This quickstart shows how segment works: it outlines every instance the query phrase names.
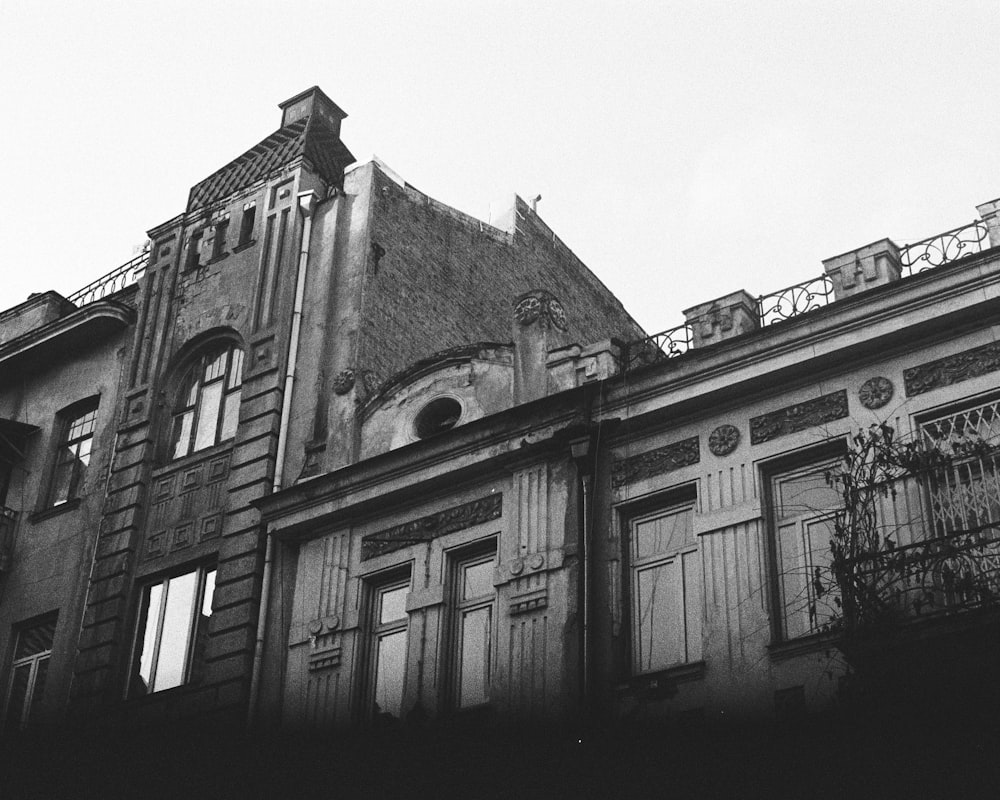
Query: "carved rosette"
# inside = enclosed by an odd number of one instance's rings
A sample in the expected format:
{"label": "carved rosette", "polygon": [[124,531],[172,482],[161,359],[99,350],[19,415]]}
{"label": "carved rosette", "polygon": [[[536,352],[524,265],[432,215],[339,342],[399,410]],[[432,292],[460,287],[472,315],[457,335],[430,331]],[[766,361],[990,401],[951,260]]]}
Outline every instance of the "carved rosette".
{"label": "carved rosette", "polygon": [[333,380],[332,387],[336,395],[343,395],[349,392],[353,387],[355,383],[355,373],[353,369],[348,368],[337,374]]}
{"label": "carved rosette", "polygon": [[516,321],[520,326],[525,327],[537,322],[544,327],[551,327],[564,332],[568,330],[565,311],[560,302],[550,293],[543,291],[535,291],[521,297],[516,303],[514,309],[514,316]]}
{"label": "carved rosette", "polygon": [[740,440],[740,432],[735,426],[728,424],[723,424],[714,429],[710,435],[708,445],[711,452],[717,456],[723,456],[728,455],[736,449]]}
{"label": "carved rosette", "polygon": [[890,380],[882,376],[876,376],[865,381],[859,389],[859,399],[863,407],[872,410],[882,408],[890,401],[894,393],[894,386]]}

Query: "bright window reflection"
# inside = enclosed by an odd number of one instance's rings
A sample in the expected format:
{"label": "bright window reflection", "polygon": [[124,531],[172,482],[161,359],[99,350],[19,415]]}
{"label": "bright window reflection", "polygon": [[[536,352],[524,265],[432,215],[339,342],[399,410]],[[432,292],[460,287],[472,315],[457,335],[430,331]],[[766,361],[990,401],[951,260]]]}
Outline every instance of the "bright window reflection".
{"label": "bright window reflection", "polygon": [[495,552],[483,554],[481,550],[479,555],[457,561],[454,568],[457,588],[455,623],[454,686],[454,703],[459,709],[488,703],[491,673],[493,627],[496,599],[493,582],[495,563]]}
{"label": "bright window reflection", "polygon": [[146,587],[143,591],[129,696],[139,696],[176,687],[200,678],[204,665],[205,647],[215,582],[215,568],[197,570],[169,578]]}
{"label": "bright window reflection", "polygon": [[375,719],[381,721],[401,717],[405,689],[408,617],[405,604],[410,589],[409,578],[402,582],[398,582],[374,589],[373,642],[371,681],[372,712]]}
{"label": "bright window reflection", "polygon": [[234,344],[211,350],[195,361],[181,381],[174,410],[170,448],[170,458],[178,458],[233,438],[236,432],[241,394],[243,351]]}

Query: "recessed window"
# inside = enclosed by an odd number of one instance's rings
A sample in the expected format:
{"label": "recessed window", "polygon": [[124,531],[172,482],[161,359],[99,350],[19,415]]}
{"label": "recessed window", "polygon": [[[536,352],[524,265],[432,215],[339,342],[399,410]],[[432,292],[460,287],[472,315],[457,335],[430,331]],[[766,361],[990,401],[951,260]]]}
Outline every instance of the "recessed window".
{"label": "recessed window", "polygon": [[50,487],[48,506],[53,507],[61,505],[79,496],[84,486],[87,471],[91,458],[97,411],[97,400],[95,399],[60,415],[61,423],[60,439],[57,450]]}
{"label": "recessed window", "polygon": [[4,701],[3,732],[10,733],[26,726],[36,719],[43,699],[49,661],[52,649],[57,620],[57,614],[52,614],[41,620],[22,627],[17,631],[13,660]]}
{"label": "recessed window", "polygon": [[696,540],[693,533],[694,501],[686,501],[632,517],[629,521],[628,555],[629,585],[631,596],[632,665],[634,674],[649,673],[700,660],[702,656],[700,566]]}
{"label": "recessed window", "polygon": [[410,581],[408,577],[376,586],[372,590],[370,664],[368,680],[369,686],[369,708],[374,722],[384,722],[400,718],[402,714],[405,681],[408,632],[408,615],[406,609],[406,599],[410,589]]}
{"label": "recessed window", "polygon": [[202,257],[202,250],[204,241],[202,231],[198,231],[191,236],[189,243],[185,268],[188,271],[196,269],[200,266]]}
{"label": "recessed window", "polygon": [[493,583],[496,557],[495,548],[488,551],[455,559],[453,563],[453,665],[452,695],[454,708],[469,708],[489,702],[492,673],[493,641],[496,614],[496,591]]}
{"label": "recessed window", "polygon": [[216,223],[214,233],[212,252],[212,259],[216,259],[222,256],[225,252],[228,228],[229,226],[229,217],[227,216]]}
{"label": "recessed window", "polygon": [[158,581],[142,589],[129,691],[131,697],[146,695],[200,680],[204,668],[209,619],[211,615],[216,571],[214,567],[198,569]]}
{"label": "recessed window", "polygon": [[237,246],[240,247],[249,244],[253,238],[253,234],[256,214],[256,203],[254,201],[244,205],[240,226],[239,237]]}
{"label": "recessed window", "polygon": [[193,362],[182,379],[174,408],[169,457],[176,459],[233,438],[236,432],[241,394],[243,351],[237,345],[224,345],[210,350]]}
{"label": "recessed window", "polygon": [[434,400],[427,404],[418,414],[415,421],[415,431],[417,438],[426,439],[450,429],[458,423],[462,412],[462,406],[456,399],[449,397],[443,397]]}

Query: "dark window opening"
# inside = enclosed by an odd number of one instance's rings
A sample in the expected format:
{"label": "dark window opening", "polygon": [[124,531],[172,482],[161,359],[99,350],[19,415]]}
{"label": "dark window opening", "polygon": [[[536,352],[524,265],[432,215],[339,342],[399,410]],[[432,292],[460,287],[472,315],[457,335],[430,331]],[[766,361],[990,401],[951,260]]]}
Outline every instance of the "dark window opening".
{"label": "dark window opening", "polygon": [[461,417],[462,407],[458,401],[449,397],[443,397],[432,401],[421,410],[415,419],[415,432],[418,438],[425,439],[450,429],[456,425]]}
{"label": "dark window opening", "polygon": [[249,203],[244,206],[243,214],[241,219],[238,246],[243,246],[247,244],[252,240],[256,213],[256,207],[255,203]]}

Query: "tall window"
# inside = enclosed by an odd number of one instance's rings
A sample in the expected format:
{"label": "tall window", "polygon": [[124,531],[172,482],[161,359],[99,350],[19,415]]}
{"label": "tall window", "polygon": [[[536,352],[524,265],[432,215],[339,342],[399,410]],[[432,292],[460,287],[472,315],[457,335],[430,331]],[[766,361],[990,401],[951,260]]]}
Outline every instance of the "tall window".
{"label": "tall window", "polygon": [[76,407],[72,412],[64,416],[55,461],[49,496],[49,506],[57,506],[77,497],[82,489],[91,457],[97,410],[97,399]]}
{"label": "tall window", "polygon": [[245,204],[243,210],[241,219],[239,235],[237,247],[241,247],[248,244],[252,241],[256,214],[256,200]]}
{"label": "tall window", "polygon": [[493,583],[495,564],[495,547],[489,551],[455,561],[453,567],[454,626],[453,639],[453,703],[456,708],[465,708],[488,703],[492,669],[492,645],[496,612],[496,593]]}
{"label": "tall window", "polygon": [[770,479],[770,519],[774,537],[775,574],[780,604],[780,637],[789,639],[820,632],[825,624],[838,616],[835,593],[823,590],[830,587],[831,542],[836,512],[842,501],[838,490],[829,483],[826,476],[839,462],[824,461],[773,475]]}
{"label": "tall window", "polygon": [[406,598],[410,590],[410,580],[408,576],[404,579],[374,587],[372,597],[371,640],[369,683],[369,708],[374,719],[378,721],[401,717],[406,671],[408,617],[406,607]]}
{"label": "tall window", "polygon": [[216,572],[214,568],[200,568],[193,571],[166,578],[142,588],[129,691],[129,696],[140,696],[199,681],[203,670],[209,620],[211,616]]}
{"label": "tall window", "polygon": [[192,364],[182,380],[174,413],[170,449],[170,458],[178,458],[235,437],[237,426],[241,393],[243,351],[236,345],[223,345],[206,353]]}
{"label": "tall window", "polygon": [[629,521],[629,562],[631,599],[632,655],[633,673],[638,674],[652,672],[700,660],[702,655],[701,634],[701,590],[699,556],[693,530],[693,500],[633,517]]}
{"label": "tall window", "polygon": [[3,732],[8,733],[26,726],[36,718],[42,702],[57,619],[57,615],[53,614],[40,621],[35,622],[18,630],[10,676],[4,703]]}

